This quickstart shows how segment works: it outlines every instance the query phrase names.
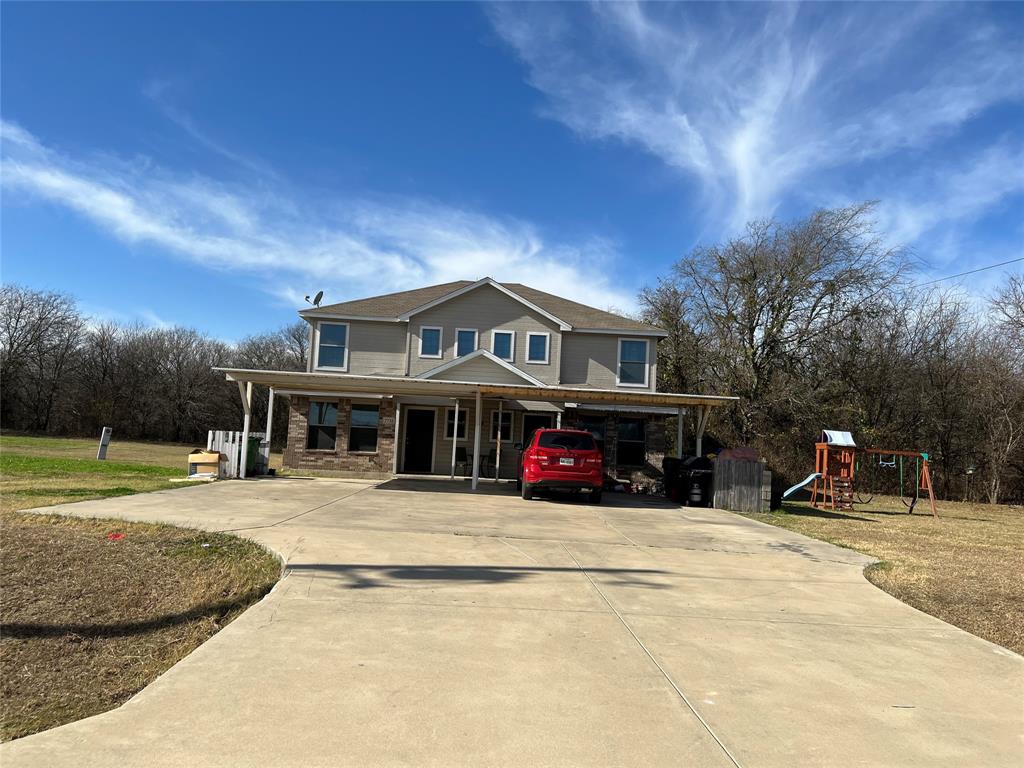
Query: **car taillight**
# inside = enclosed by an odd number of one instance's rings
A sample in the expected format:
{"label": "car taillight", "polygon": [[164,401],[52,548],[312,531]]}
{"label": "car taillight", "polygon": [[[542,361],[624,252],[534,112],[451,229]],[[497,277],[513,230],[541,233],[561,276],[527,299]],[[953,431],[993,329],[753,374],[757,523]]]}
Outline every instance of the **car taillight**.
{"label": "car taillight", "polygon": [[595,466],[599,466],[601,463],[601,458],[598,456],[594,457],[589,457],[584,460],[584,464]]}

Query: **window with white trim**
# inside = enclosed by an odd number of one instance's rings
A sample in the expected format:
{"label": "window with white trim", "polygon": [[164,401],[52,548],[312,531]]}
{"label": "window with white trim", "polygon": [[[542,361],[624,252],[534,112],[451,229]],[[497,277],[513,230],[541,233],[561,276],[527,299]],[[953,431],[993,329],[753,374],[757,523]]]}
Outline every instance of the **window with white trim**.
{"label": "window with white trim", "polygon": [[456,329],[456,345],[455,356],[460,357],[465,356],[477,350],[478,331],[474,329]]}
{"label": "window with white trim", "polygon": [[490,440],[496,443],[498,436],[499,415],[501,420],[501,439],[503,443],[512,440],[512,411],[504,411],[500,413],[497,411],[492,411],[491,432]]}
{"label": "window with white trim", "polygon": [[644,339],[624,339],[619,339],[619,352],[618,381],[620,385],[644,387],[648,385],[648,341]]}
{"label": "window with white trim", "polygon": [[527,334],[527,363],[534,363],[545,364],[549,363],[549,333],[539,333],[531,332]]}
{"label": "window with white trim", "polygon": [[348,369],[348,324],[340,323],[318,323],[317,368],[325,368]]}
{"label": "window with white trim", "polygon": [[[444,439],[449,440],[453,439],[455,432],[455,408],[448,408],[446,414],[446,422]],[[458,412],[458,427],[457,436],[460,441],[466,438],[467,419],[467,410],[461,407]]]}
{"label": "window with white trim", "polygon": [[420,327],[420,341],[419,356],[422,358],[442,358],[442,329],[439,327]]}
{"label": "window with white trim", "polygon": [[508,330],[496,330],[492,332],[492,353],[500,359],[509,362],[514,362],[515,344],[515,332]]}

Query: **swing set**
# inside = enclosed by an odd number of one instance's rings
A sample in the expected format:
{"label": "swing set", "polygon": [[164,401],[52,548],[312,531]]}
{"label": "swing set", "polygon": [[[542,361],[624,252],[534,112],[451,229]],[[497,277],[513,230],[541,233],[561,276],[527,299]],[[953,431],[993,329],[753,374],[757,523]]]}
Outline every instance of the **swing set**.
{"label": "swing set", "polygon": [[[854,503],[865,504],[872,502],[877,487],[877,473],[882,470],[898,470],[899,496],[911,515],[922,496],[922,492],[926,492],[933,518],[938,518],[927,452],[873,448],[859,449],[848,432],[824,431],[821,442],[816,443],[816,456],[815,471],[808,480],[813,478],[811,505],[816,508],[828,508],[834,510],[852,510]],[[854,491],[854,474],[867,474],[869,489],[867,497]],[[866,472],[862,473],[860,453],[865,455]],[[911,458],[914,466],[912,478],[906,476],[910,469]]]}

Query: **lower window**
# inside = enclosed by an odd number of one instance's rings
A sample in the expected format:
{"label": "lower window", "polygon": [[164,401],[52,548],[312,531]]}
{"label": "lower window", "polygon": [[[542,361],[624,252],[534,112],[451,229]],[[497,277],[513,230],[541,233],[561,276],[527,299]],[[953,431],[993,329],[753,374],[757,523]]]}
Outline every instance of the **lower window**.
{"label": "lower window", "polygon": [[315,401],[311,401],[309,407],[306,449],[325,450],[334,450],[336,446],[337,418],[337,403]]}
{"label": "lower window", "polygon": [[512,436],[512,412],[508,411],[504,411],[500,413],[493,410],[491,424],[491,441],[495,443],[498,439],[498,433],[499,415],[501,420],[500,433],[501,437],[501,441],[506,442],[511,440]]}
{"label": "lower window", "polygon": [[644,466],[646,459],[644,419],[620,419],[618,423],[616,464],[620,465],[633,466]]}
{"label": "lower window", "polygon": [[377,452],[379,421],[379,407],[375,405],[365,405],[353,404],[352,409],[348,448],[349,452]]}

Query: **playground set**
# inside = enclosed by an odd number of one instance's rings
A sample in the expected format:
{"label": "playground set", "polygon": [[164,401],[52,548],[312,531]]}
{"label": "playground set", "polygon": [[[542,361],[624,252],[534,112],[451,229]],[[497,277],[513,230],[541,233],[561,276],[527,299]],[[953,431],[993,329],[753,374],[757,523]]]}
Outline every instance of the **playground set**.
{"label": "playground set", "polygon": [[[855,503],[868,504],[873,498],[873,493],[866,498],[854,490],[855,475],[866,474],[873,479],[878,471],[898,470],[900,498],[911,514],[922,495],[926,491],[933,517],[938,518],[937,514],[927,452],[873,448],[858,449],[849,431],[824,430],[816,446],[815,471],[802,481],[784,492],[783,499],[811,483],[811,505],[816,508],[825,508],[833,510],[852,510]],[[908,471],[913,459],[913,484],[905,488],[905,467]]]}

